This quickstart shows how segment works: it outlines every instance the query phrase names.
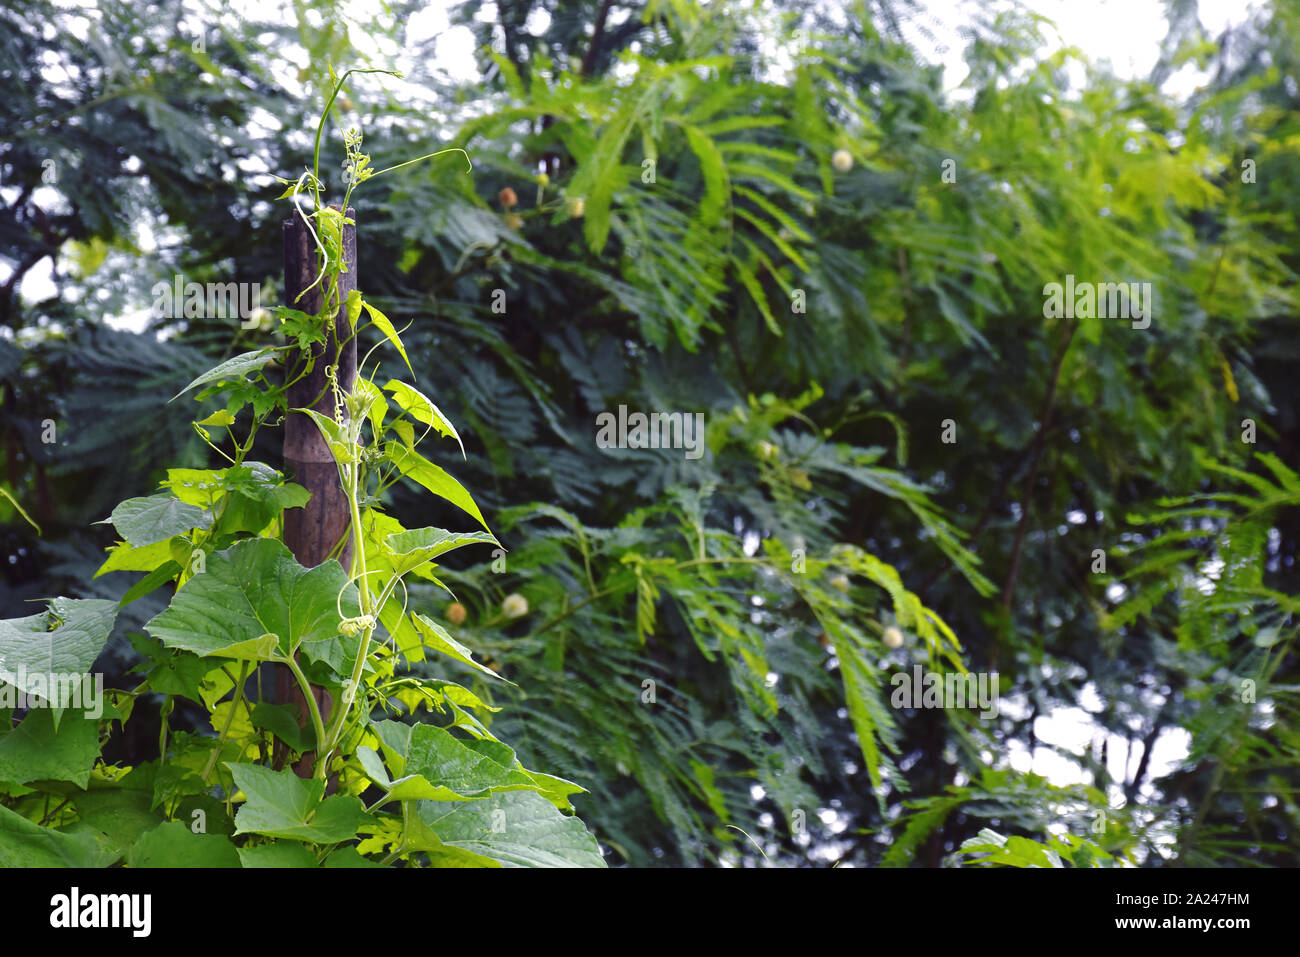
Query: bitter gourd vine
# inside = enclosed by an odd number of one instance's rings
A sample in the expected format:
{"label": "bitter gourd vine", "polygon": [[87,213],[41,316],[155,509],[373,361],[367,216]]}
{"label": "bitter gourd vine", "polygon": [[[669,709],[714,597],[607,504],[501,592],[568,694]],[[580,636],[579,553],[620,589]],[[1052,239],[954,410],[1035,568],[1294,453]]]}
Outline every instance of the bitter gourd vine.
{"label": "bitter gourd vine", "polygon": [[[280,182],[316,245],[316,280],[294,301],[275,310],[287,341],[237,355],[198,377],[180,393],[225,404],[193,424],[223,467],[169,469],[158,493],[121,502],[108,518],[121,538],[96,574],[123,570],[147,573],[120,600],[55,598],[41,614],[0,622],[0,683],[13,701],[0,701],[0,866],[604,866],[600,847],[572,810],[580,785],[524,766],[487,726],[494,707],[456,681],[412,675],[405,666],[431,652],[494,680],[501,680],[436,620],[410,607],[404,581],[411,574],[438,584],[436,559],[456,549],[497,542],[469,491],[419,449],[432,433],[460,444],[459,433],[434,402],[404,378],[382,378],[367,354],[350,389],[338,374],[340,350],[371,324],[410,369],[400,335],[390,320],[355,290],[343,295],[344,233],[352,190],[372,178],[450,150],[374,172],[355,127],[344,134],[346,193],[337,208],[326,204],[319,148],[331,107],[351,74],[388,72],[354,69],[335,79],[317,130],[312,169]],[[284,510],[305,506],[310,494],[267,463],[248,460],[257,434],[296,413],[310,416],[330,449],[347,502],[350,528],[327,561],[311,569],[300,565],[283,542]],[[120,608],[165,585],[176,587],[170,604],[131,639],[143,659],[138,686],[107,690],[87,677],[112,632]],[[409,480],[471,515],[479,530],[405,529],[381,508],[386,489]],[[129,767],[106,760],[103,749],[110,737],[161,696],[158,759]],[[289,388],[313,370],[323,360],[334,414],[288,407]],[[290,669],[311,714],[304,729],[293,706],[263,694],[268,665]],[[213,734],[196,734],[168,727],[179,698],[205,709]],[[312,315],[295,307],[319,284],[321,309]],[[350,336],[341,342],[327,332],[345,309]],[[431,709],[441,723],[407,721],[419,707]],[[305,755],[312,774],[301,778],[290,768]],[[311,687],[329,692],[321,707]],[[330,347],[314,360],[311,346]]]}

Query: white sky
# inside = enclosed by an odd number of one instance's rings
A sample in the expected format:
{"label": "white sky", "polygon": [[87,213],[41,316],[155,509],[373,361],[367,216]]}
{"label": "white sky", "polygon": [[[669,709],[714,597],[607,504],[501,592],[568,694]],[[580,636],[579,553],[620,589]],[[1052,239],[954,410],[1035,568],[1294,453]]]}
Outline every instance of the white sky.
{"label": "white sky", "polygon": [[[1116,75],[1127,78],[1147,76],[1156,63],[1167,28],[1164,3],[1159,0],[1024,0],[1022,6],[1055,22],[1056,31],[1043,30],[1052,51],[1066,45],[1076,46],[1094,62],[1109,61]],[[940,55],[919,31],[910,31],[918,50],[936,62],[944,62],[946,86],[952,90],[968,73],[961,55],[965,43],[957,31],[979,11],[999,10],[1011,6],[1004,0],[933,0],[925,5],[928,13],[916,17],[949,51]],[[1217,37],[1227,26],[1243,22],[1252,11],[1264,5],[1265,0],[1199,0],[1200,20],[1212,37]],[[1163,89],[1174,96],[1187,96],[1204,78],[1191,66],[1170,79]],[[1082,76],[1076,73],[1071,75],[1072,82],[1081,82]]]}
{"label": "white sky", "polygon": [[[1024,6],[1055,21],[1057,32],[1046,31],[1051,50],[1066,44],[1077,46],[1091,59],[1109,61],[1117,74],[1124,77],[1146,76],[1154,65],[1166,30],[1162,0],[1026,0]],[[965,41],[959,32],[978,12],[1009,7],[1009,0],[931,0],[904,29],[923,57],[944,64],[946,87],[951,91],[959,87],[967,72],[962,56]],[[450,27],[448,12],[454,4],[449,0],[432,0],[407,21],[410,43],[436,38],[433,67],[455,82],[471,82],[478,76],[473,35],[467,27]],[[409,67],[409,58],[393,44],[364,30],[364,24],[379,14],[375,0],[354,0],[344,5],[345,14],[356,24],[351,38],[360,50],[380,60],[392,57],[401,71]],[[1242,19],[1265,0],[1200,0],[1200,19],[1213,36]],[[53,263],[47,258],[28,272],[20,286],[20,296],[30,304],[54,294]],[[1176,95],[1186,95],[1204,78],[1190,65],[1168,80],[1165,90]],[[146,309],[126,316],[106,318],[110,325],[139,331],[147,322]],[[228,9],[266,16],[267,0],[231,0]],[[549,15],[539,12],[530,18],[526,29],[540,35],[549,26]],[[144,249],[152,248],[153,236],[147,224],[142,226],[138,239]],[[282,79],[285,86],[296,91],[297,83],[292,70],[285,69]],[[495,19],[495,4],[487,3],[480,12],[479,19]],[[63,0],[68,8],[93,6],[93,0]],[[283,51],[287,58],[305,61],[303,50],[292,48]],[[286,22],[291,22],[291,12],[283,2],[276,4]],[[197,31],[203,19],[195,14],[186,25]],[[0,283],[12,270],[0,263]],[[423,91],[411,89],[409,100],[418,101]],[[385,77],[387,87],[400,86],[400,81]],[[89,24],[84,18],[78,25],[82,34]],[[921,23],[934,39],[930,40],[917,25]]]}

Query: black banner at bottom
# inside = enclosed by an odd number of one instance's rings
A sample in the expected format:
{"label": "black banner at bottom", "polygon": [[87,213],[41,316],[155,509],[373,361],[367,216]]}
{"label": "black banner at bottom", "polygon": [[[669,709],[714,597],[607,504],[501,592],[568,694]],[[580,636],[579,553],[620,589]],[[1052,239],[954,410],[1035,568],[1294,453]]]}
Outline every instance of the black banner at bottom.
{"label": "black banner at bottom", "polygon": [[993,919],[1017,934],[1043,932],[1082,940],[1135,935],[1150,940],[1169,933],[1181,942],[1193,933],[1226,946],[1243,934],[1282,927],[1278,907],[1294,897],[1295,875],[1287,871],[1147,869],[1111,870],[812,870],[814,869],[538,871],[408,870],[235,871],[207,870],[4,871],[5,929],[21,938],[103,937],[130,947],[154,943],[204,948],[226,933],[255,933],[259,943],[332,944],[350,926],[366,936],[430,936],[444,946],[463,928],[467,939],[527,928],[552,927],[556,944],[564,947],[566,934],[607,929],[617,937],[649,920],[656,936],[677,930],[697,934],[708,928],[727,938],[764,940],[771,921],[795,920],[811,926],[855,920],[921,929],[984,927]]}

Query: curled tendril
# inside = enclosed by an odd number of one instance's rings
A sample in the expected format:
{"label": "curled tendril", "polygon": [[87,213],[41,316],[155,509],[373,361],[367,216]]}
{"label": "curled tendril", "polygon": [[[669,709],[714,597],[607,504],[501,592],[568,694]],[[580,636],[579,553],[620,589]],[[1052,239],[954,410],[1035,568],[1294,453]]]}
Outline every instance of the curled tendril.
{"label": "curled tendril", "polygon": [[[409,597],[409,590],[405,584],[404,579],[399,577],[395,581],[402,586],[404,594],[401,614],[401,618],[404,619],[408,609]],[[396,639],[394,633],[388,636],[392,643],[394,652],[396,652]]]}
{"label": "curled tendril", "polygon": [[[341,600],[343,595],[347,590],[348,586],[352,585],[362,575],[352,575],[341,588],[336,596],[336,609],[340,619],[346,621],[351,619],[344,615],[341,605]],[[366,572],[365,575],[383,574],[383,570],[377,570]]]}
{"label": "curled tendril", "polygon": [[356,617],[342,619],[339,625],[339,632],[348,637],[353,637],[363,630],[373,630],[376,624],[376,618],[372,615],[363,615]]}
{"label": "curled tendril", "polygon": [[323,281],[330,261],[330,257],[325,244],[313,226],[311,221],[312,217],[305,213],[298,199],[303,189],[304,180],[310,179],[315,186],[320,186],[319,180],[310,171],[305,170],[295,183],[295,187],[290,197],[298,214],[311,234],[318,251],[324,258],[324,262],[319,274],[314,282],[300,292],[295,299],[295,304],[300,301],[308,292]]}
{"label": "curled tendril", "polygon": [[333,417],[335,421],[341,424],[345,421],[344,406],[344,397],[338,381],[338,364],[330,364],[325,367],[324,373],[334,399],[334,412]]}
{"label": "curled tendril", "polygon": [[[300,293],[295,302],[324,280],[333,259],[327,246],[309,220],[327,211],[321,202],[320,158],[321,140],[332,107],[349,77],[354,74],[384,74],[399,78],[404,76],[400,72],[374,68],[354,68],[347,71],[340,77],[336,77],[331,65],[329,75],[334,84],[318,123],[314,143],[312,168],[303,172],[296,182],[290,196],[299,215],[311,233],[317,249],[324,261],[315,281]],[[467,172],[474,168],[467,152],[459,148],[445,148],[381,170],[374,170],[370,167],[371,157],[360,152],[363,136],[362,131],[353,125],[344,132],[345,156],[344,169],[348,184],[347,197],[351,194],[352,188],[369,179],[451,152],[460,152],[467,160]],[[304,182],[313,195],[316,207],[312,214],[305,213],[297,198],[303,190]],[[347,199],[345,198],[339,218],[346,217]],[[340,255],[342,226],[339,222]]]}

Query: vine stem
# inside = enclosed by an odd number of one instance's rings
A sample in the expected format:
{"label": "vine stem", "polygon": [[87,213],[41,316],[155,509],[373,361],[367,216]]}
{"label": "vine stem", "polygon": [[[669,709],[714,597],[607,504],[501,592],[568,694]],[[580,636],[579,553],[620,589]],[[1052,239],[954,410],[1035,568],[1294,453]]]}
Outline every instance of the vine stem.
{"label": "vine stem", "polygon": [[401,78],[401,74],[391,70],[354,68],[347,71],[339,79],[325,107],[316,133],[313,160],[313,174],[319,183],[319,167],[320,143],[324,127],[333,103],[341,91],[347,78],[354,73],[363,74],[372,74],[379,73]]}
{"label": "vine stem", "polygon": [[472,163],[470,163],[468,155],[465,150],[458,148],[450,148],[437,151],[375,172],[371,178],[389,172],[397,170],[436,156],[451,152],[460,152],[466,157],[468,167],[467,171],[472,171]]}
{"label": "vine stem", "polygon": [[407,835],[409,827],[409,815],[410,801],[404,801],[401,803],[403,818],[403,823],[400,841],[397,847],[381,863],[385,866],[389,865],[401,855],[405,849],[408,839]]}
{"label": "vine stem", "polygon": [[282,663],[288,667],[299,685],[309,709],[317,740],[317,749],[318,755],[325,742],[325,729],[318,705],[310,685],[293,655],[284,656]]}
{"label": "vine stem", "polygon": [[601,598],[627,588],[635,586],[635,581],[614,585],[590,595],[561,613],[535,630],[534,635],[545,632],[584,607]]}
{"label": "vine stem", "polygon": [[243,689],[248,674],[249,662],[245,659],[241,664],[240,675],[235,684],[235,690],[231,708],[228,714],[218,740],[218,745],[211,753],[202,774],[202,781],[206,784],[227,739],[237,710],[243,699]]}
{"label": "vine stem", "polygon": [[38,823],[39,826],[45,826],[51,820],[66,806],[72,801],[71,797],[65,799],[52,810],[48,810],[48,794],[46,800],[46,812],[43,817]]}
{"label": "vine stem", "polygon": [[160,762],[166,765],[167,745],[169,727],[168,719],[174,706],[173,695],[167,694],[160,710],[161,719],[160,724],[159,746]]}
{"label": "vine stem", "polygon": [[[321,733],[322,746],[318,752],[314,776],[325,777],[329,756],[337,744],[352,704],[355,700],[373,634],[373,627],[365,627],[362,632],[362,638],[357,657],[352,670],[349,684],[337,705],[337,712],[331,716],[329,733]],[[363,535],[358,502],[358,476],[360,469],[358,464],[349,469],[345,489],[349,503],[354,542],[352,577],[360,582],[358,589],[360,609],[363,617],[372,616],[369,588],[366,579],[365,544]]]}

